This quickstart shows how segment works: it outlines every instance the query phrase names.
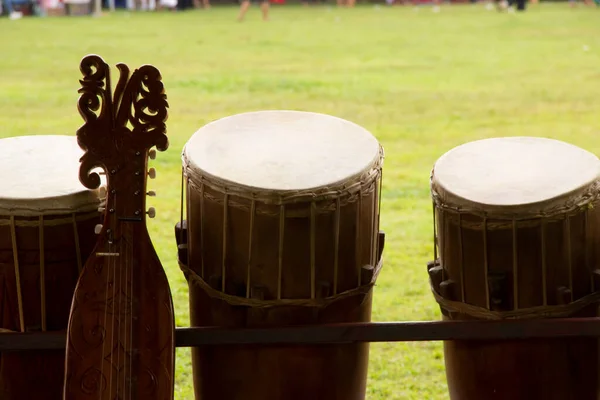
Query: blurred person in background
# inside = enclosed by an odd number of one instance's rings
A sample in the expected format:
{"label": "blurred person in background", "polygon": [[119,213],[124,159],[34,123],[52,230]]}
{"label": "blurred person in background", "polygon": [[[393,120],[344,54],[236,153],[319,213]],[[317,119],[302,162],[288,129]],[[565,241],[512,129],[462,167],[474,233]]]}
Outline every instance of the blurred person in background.
{"label": "blurred person in background", "polygon": [[[194,8],[200,8],[201,5],[202,5],[203,8],[208,9],[210,8],[210,0],[193,0]],[[202,4],[200,4],[201,2]]]}
{"label": "blurred person in background", "polygon": [[501,1],[496,1],[496,6],[499,11],[503,11],[514,12],[515,10],[516,9],[512,6],[516,3],[517,7],[516,10],[519,11],[525,11],[526,7],[526,4],[527,0],[499,0]]}
{"label": "blurred person in background", "polygon": [[14,11],[13,4],[12,0],[0,0],[0,15],[2,14],[3,10],[2,8],[4,3],[9,19],[14,20],[22,18],[23,14],[19,11]]}
{"label": "blurred person in background", "polygon": [[[250,0],[242,0],[241,2],[240,9],[238,17],[238,21],[242,22],[251,4]],[[268,20],[269,9],[270,5],[269,0],[259,0],[260,2],[260,6],[262,13],[264,22]]]}
{"label": "blurred person in background", "polygon": [[512,7],[515,2],[517,6],[516,10],[519,11],[525,11],[526,7],[526,0],[509,0],[509,7]]}
{"label": "blurred person in background", "polygon": [[178,0],[159,0],[158,5],[159,3],[159,9],[165,9],[165,8],[171,11],[175,11],[177,10]]}

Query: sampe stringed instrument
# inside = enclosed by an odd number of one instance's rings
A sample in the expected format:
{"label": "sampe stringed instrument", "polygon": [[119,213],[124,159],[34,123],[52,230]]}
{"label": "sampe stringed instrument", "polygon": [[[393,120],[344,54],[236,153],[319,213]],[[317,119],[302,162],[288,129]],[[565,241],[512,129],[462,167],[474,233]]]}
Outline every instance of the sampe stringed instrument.
{"label": "sampe stringed instrument", "polygon": [[[555,140],[529,137],[509,137],[480,140],[459,146],[444,154],[435,164],[430,182],[435,212],[436,261],[429,266],[432,288],[445,319],[523,319],[563,317],[592,317],[597,315],[600,283],[598,265],[600,250],[600,239],[598,206],[600,197],[600,160],[593,154],[570,144]],[[488,341],[449,341],[444,344],[446,369],[450,398],[454,400],[597,400],[599,391],[598,342],[596,338]]]}
{"label": "sampe stringed instrument", "polygon": [[[102,221],[98,209],[104,195],[104,186],[89,190],[79,182],[76,172],[83,153],[74,136],[45,135],[12,137],[0,140],[0,335],[12,332],[49,332],[66,330],[72,298],[79,274],[96,241],[94,226]],[[0,354],[0,400],[59,400],[63,398],[64,350],[36,350],[20,352],[4,352]]]}
{"label": "sampe stringed instrument", "polygon": [[[379,207],[383,149],[372,134],[354,123],[328,115],[298,111],[274,110],[239,114],[212,122],[195,133],[186,145],[183,154],[187,201],[186,222],[178,230],[181,266],[189,282],[191,322],[193,326],[256,327],[370,321],[373,287],[382,265],[383,236],[379,231]],[[195,394],[198,400],[357,400],[365,398],[369,343],[324,345],[214,346],[192,349]]]}
{"label": "sampe stringed instrument", "polygon": [[[107,196],[104,223],[97,230],[99,237],[95,248],[84,267],[74,294],[68,329],[66,355],[65,400],[169,400],[173,398],[174,366],[174,318],[172,300],[167,278],[151,242],[146,225],[146,188],[147,176],[153,177],[154,171],[146,169],[149,152],[153,146],[162,151],[168,148],[166,132],[167,103],[159,71],[148,64],[134,71],[130,78],[127,66],[119,63],[120,77],[113,98],[108,65],[99,56],[91,55],[83,59],[80,66],[83,76],[78,109],[86,122],[77,132],[78,143],[86,151],[81,160],[80,180],[86,187],[95,188],[100,182],[100,176],[92,170],[99,167],[106,172]],[[155,210],[149,209],[148,214],[153,218]]]}

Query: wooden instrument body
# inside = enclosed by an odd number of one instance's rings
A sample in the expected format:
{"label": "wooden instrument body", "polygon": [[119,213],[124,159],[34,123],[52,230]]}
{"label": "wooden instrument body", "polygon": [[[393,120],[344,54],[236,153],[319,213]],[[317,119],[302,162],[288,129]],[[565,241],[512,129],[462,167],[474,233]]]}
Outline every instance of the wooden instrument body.
{"label": "wooden instrument body", "polygon": [[[452,320],[518,318],[596,317],[600,284],[598,269],[600,258],[600,214],[597,209],[600,196],[600,162],[596,156],[566,143],[540,138],[493,138],[465,144],[450,151],[437,162],[432,175],[432,194],[434,202],[434,232],[438,259],[428,267],[432,288],[442,310],[443,318]],[[596,400],[600,391],[599,344],[596,338],[490,341],[450,341],[443,343],[449,392],[451,400],[509,399]]]}
{"label": "wooden instrument body", "polygon": [[[45,294],[46,331],[66,331],[71,302],[79,272],[78,252],[82,262],[86,260],[92,250],[97,238],[93,231],[95,225],[101,222],[101,214],[96,211],[74,213],[76,230],[70,215],[44,215],[43,241],[45,245],[40,249],[39,217],[15,217],[15,230],[25,327],[23,331],[41,331],[43,326],[41,281],[43,281]],[[63,395],[63,384],[65,357],[62,350],[38,350],[21,352],[7,352],[0,354],[0,398],[6,400],[27,400],[34,399],[61,400]],[[13,250],[11,238],[11,230],[9,224],[1,224],[0,229],[0,297],[2,301],[0,311],[0,328],[12,331],[21,331]],[[44,260],[44,278],[41,277],[40,261],[42,251]],[[8,222],[6,218],[1,222]]]}
{"label": "wooden instrument body", "polygon": [[[135,70],[130,77],[128,67],[119,63],[120,77],[113,97],[108,66],[99,56],[91,55],[83,59],[80,68],[83,74],[79,111],[86,122],[77,132],[78,144],[86,151],[82,158],[79,173],[80,180],[86,187],[95,187],[101,180],[95,168],[105,170],[107,180],[107,198],[104,207],[105,215],[96,246],[84,268],[76,287],[69,320],[66,349],[65,400],[172,400],[174,393],[174,312],[168,280],[151,242],[146,225],[147,178],[152,176],[148,169],[148,158],[151,147],[164,151],[168,146],[166,132],[167,104],[160,74],[156,68],[147,65]],[[147,214],[154,217],[152,208]]]}
{"label": "wooden instrument body", "polygon": [[[106,239],[100,241],[89,259],[79,280],[73,301],[70,324],[76,328],[70,330],[67,340],[71,350],[67,362],[72,372],[66,376],[65,395],[70,399],[173,399],[174,339],[173,305],[166,275],[151,244],[145,225],[139,222],[123,222],[115,233],[115,244],[110,245]],[[118,252],[120,257],[96,256],[101,252]],[[126,264],[120,263],[117,258],[124,258]]]}
{"label": "wooden instrument body", "polygon": [[[501,311],[514,310],[515,297],[520,308],[543,306],[543,286],[542,257],[546,264],[546,296],[548,306],[564,305],[572,301],[569,292],[568,255],[572,260],[572,281],[574,301],[592,293],[594,287],[600,287],[600,280],[590,281],[591,266],[596,264],[600,247],[600,219],[596,208],[569,217],[571,250],[567,253],[565,221],[561,220],[544,223],[545,248],[542,252],[541,220],[518,221],[514,232],[510,221],[487,220],[488,225],[503,224],[503,228],[488,229],[486,237],[487,247],[483,245],[482,217],[465,214],[461,216],[462,224],[475,223],[478,228],[458,227],[456,215],[438,210],[437,216],[440,256],[444,270],[443,292],[446,298],[486,307],[486,282],[483,267],[486,247],[491,309]],[[445,364],[450,395],[452,400],[503,399],[595,400],[600,389],[598,361],[598,339],[549,339],[494,341],[449,341],[444,343]],[[568,317],[592,317],[597,315],[597,306],[591,305]],[[474,319],[469,315],[453,312],[444,312],[444,319]],[[517,281],[514,287],[513,256],[513,234],[517,248]],[[460,255],[459,250],[461,244],[463,249],[464,286],[465,300],[462,299]]]}
{"label": "wooden instrument body", "polygon": [[[176,235],[188,248],[180,252],[180,262],[189,282],[191,326],[259,327],[371,321],[372,285],[381,266],[383,238],[379,233],[379,198],[382,155],[360,179],[339,183],[339,190],[325,188],[305,196],[297,192],[293,199],[279,198],[277,192],[224,185],[186,164],[185,168],[187,209],[186,232]],[[365,398],[369,348],[369,343],[308,346],[218,346],[192,349],[195,395],[199,400],[279,400],[322,399],[357,400]],[[261,115],[252,123],[260,127]]]}

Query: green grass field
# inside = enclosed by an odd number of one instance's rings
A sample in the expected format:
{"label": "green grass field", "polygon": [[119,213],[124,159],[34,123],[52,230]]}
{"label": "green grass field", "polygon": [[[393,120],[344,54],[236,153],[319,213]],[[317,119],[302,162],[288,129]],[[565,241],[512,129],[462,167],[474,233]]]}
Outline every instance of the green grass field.
{"label": "green grass field", "polygon": [[[523,14],[504,14],[486,10],[483,5],[444,6],[441,13],[433,13],[430,8],[361,6],[351,10],[326,7],[272,7],[271,22],[263,23],[255,5],[244,23],[235,23],[237,9],[227,7],[179,13],[119,13],[98,18],[0,19],[0,136],[36,134],[74,134],[82,122],[76,108],[80,60],[85,54],[98,53],[112,66],[123,61],[133,68],[148,62],[161,69],[170,105],[168,128],[171,146],[152,163],[159,175],[150,185],[159,195],[150,201],[158,215],[150,224],[152,239],[170,278],[179,327],[188,326],[187,285],[177,265],[173,227],[180,217],[180,153],[187,139],[205,123],[224,116],[252,110],[287,109],[316,111],[349,119],[369,129],[384,145],[386,152],[381,224],[387,235],[384,269],[376,286],[373,315],[375,321],[439,319],[439,311],[429,291],[425,263],[432,258],[432,223],[428,181],[431,166],[444,152],[466,141],[495,136],[533,135],[563,139],[600,154],[600,10],[581,6],[572,10],[566,3],[532,6]],[[372,344],[368,396],[370,400],[399,399],[447,399],[441,343]],[[193,399],[189,351],[178,349],[176,399]]]}

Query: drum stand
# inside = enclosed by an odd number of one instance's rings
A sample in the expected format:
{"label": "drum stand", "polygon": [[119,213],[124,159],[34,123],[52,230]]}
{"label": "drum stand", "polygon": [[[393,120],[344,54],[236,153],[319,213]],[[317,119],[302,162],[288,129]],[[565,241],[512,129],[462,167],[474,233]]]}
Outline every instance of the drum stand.
{"label": "drum stand", "polygon": [[[192,347],[216,345],[258,344],[262,345],[279,344],[309,344],[375,342],[441,341],[460,340],[496,340],[550,338],[567,338],[600,337],[600,318],[561,318],[561,319],[478,321],[417,321],[356,323],[270,328],[248,328],[236,329],[209,327],[205,328],[176,328],[176,347]],[[66,332],[1,332],[0,337],[0,351],[13,351],[65,349]]]}

